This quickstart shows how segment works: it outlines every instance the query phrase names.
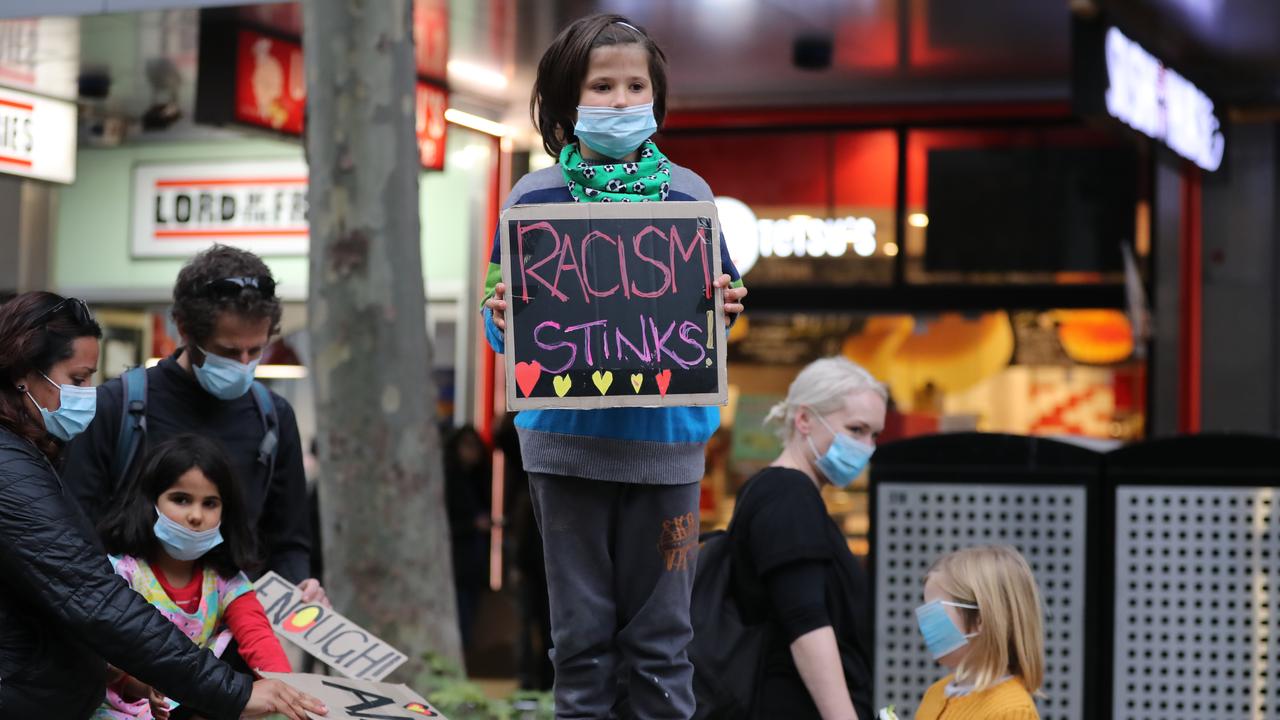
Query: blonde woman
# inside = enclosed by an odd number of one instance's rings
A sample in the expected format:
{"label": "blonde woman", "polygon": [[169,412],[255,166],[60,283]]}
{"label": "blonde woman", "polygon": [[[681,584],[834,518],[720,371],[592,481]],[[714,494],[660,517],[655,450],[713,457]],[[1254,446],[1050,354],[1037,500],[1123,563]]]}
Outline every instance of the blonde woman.
{"label": "blonde woman", "polygon": [[870,720],[871,667],[868,646],[871,637],[870,586],[864,570],[848,548],[844,534],[828,514],[820,492],[825,483],[845,488],[861,474],[874,450],[875,440],[884,427],[888,390],[861,367],[841,357],[819,359],[803,369],[790,386],[787,399],[775,406],[766,421],[776,426],[785,448],[772,464],[750,479],[740,493],[733,530],[734,563],[759,579],[770,629],[750,717],[767,718],[842,720]]}
{"label": "blonde woman", "polygon": [[1044,663],[1041,603],[1037,586],[1027,562],[1015,549],[1007,546],[987,546],[964,549],[941,558],[925,575],[924,604],[915,611],[927,648],[934,659],[954,672],[931,686],[924,696],[914,718],[918,720],[1030,720],[1040,720],[1033,698],[1042,685]]}

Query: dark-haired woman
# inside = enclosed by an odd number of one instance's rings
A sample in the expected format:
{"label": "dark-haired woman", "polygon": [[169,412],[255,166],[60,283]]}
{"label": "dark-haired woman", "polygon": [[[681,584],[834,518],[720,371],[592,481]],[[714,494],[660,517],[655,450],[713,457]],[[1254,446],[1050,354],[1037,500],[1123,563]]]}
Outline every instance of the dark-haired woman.
{"label": "dark-haired woman", "polygon": [[[155,447],[140,473],[120,495],[98,529],[116,573],[196,644],[221,656],[233,638],[237,642],[240,656],[256,671],[293,672],[245,572],[259,566],[240,485],[222,448],[211,439],[189,434],[176,437]],[[125,673],[108,687],[106,699],[94,716],[95,720],[165,720],[171,707],[162,692]]]}
{"label": "dark-haired woman", "polygon": [[[624,671],[629,700],[639,718],[680,720],[694,713],[693,670],[686,651],[692,636],[689,611],[698,533],[699,483],[703,475],[706,442],[719,425],[719,408],[668,406],[524,411],[516,417],[523,460],[529,475],[533,508],[543,538],[549,593],[557,718],[594,718],[611,716],[618,672]],[[644,29],[620,15],[602,14],[578,19],[562,31],[542,55],[530,106],[546,151],[560,162],[521,178],[505,204],[544,203],[711,201],[714,195],[700,176],[671,162],[650,138],[662,124],[666,109],[665,55]],[[504,350],[503,330],[508,306],[495,233],[485,304],[487,338],[497,353]],[[745,291],[721,238],[719,244],[724,274],[712,281],[729,317],[741,312]]]}
{"label": "dark-haired woman", "polygon": [[106,660],[213,719],[280,712],[295,720],[305,719],[305,710],[326,713],[319,702],[277,681],[258,681],[234,671],[194,644],[117,577],[74,500],[67,495],[54,468],[64,443],[86,427],[96,411],[90,380],[98,363],[100,328],[82,301],[43,292],[21,294],[0,307],[0,578],[0,718],[32,717],[77,720],[88,718],[105,696]]}

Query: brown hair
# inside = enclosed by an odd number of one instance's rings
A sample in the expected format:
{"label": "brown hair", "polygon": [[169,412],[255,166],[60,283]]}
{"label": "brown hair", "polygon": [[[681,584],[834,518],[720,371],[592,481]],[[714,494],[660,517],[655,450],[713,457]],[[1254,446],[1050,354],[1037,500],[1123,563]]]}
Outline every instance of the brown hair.
{"label": "brown hair", "polygon": [[74,340],[83,337],[101,338],[102,334],[97,322],[77,311],[77,300],[68,301],[54,293],[40,291],[21,294],[0,306],[0,426],[30,440],[51,460],[58,454],[59,447],[48,435],[42,423],[32,418],[24,402],[25,394],[17,389],[17,384],[33,371],[47,374],[55,364],[72,356]]}
{"label": "brown hair", "polygon": [[270,335],[276,335],[283,312],[281,303],[274,293],[268,294],[251,287],[233,295],[220,296],[209,291],[209,283],[222,279],[238,277],[269,278],[271,274],[269,267],[255,254],[238,248],[216,245],[196,255],[181,269],[174,287],[172,315],[180,330],[188,334],[194,344],[203,344],[213,335],[219,313],[232,312],[242,317],[255,320],[269,318],[271,322]]}
{"label": "brown hair", "polygon": [[562,147],[577,140],[574,131],[576,111],[581,95],[581,87],[587,73],[591,51],[599,47],[627,44],[639,44],[646,50],[653,93],[653,110],[657,126],[661,127],[665,119],[667,81],[665,55],[642,27],[623,16],[615,14],[594,14],[577,20],[565,28],[551,43],[540,60],[530,102],[530,112],[533,123],[542,136],[544,149],[553,157],[558,157]]}

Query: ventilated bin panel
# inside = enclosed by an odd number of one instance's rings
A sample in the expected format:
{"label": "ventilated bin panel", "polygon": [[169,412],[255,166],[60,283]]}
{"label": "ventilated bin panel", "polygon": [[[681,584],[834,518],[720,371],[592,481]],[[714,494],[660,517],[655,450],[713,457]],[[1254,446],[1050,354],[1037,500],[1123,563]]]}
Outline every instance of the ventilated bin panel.
{"label": "ventilated bin panel", "polygon": [[1205,488],[1120,485],[1116,490],[1115,605],[1113,712],[1114,720],[1202,720],[1280,717],[1280,543],[1280,525],[1275,488]]}

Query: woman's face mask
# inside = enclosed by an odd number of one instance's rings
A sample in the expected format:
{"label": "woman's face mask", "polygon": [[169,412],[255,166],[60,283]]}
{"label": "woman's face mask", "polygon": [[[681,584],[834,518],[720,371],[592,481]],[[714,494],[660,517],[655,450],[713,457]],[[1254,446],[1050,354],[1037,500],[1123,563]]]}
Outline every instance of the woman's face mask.
{"label": "woman's face mask", "polygon": [[810,436],[805,437],[814,456],[815,467],[834,485],[841,488],[848,487],[865,469],[874,451],[874,447],[857,441],[846,433],[837,431],[830,426],[822,416],[814,413],[814,417],[832,434],[833,440],[825,453],[819,454]]}
{"label": "woman's face mask", "polygon": [[28,390],[26,394],[39,410],[47,432],[66,443],[85,430],[92,421],[96,412],[96,388],[71,385],[60,385],[47,376],[41,373],[45,380],[59,389],[60,400],[58,409],[51,411],[43,407]]}

